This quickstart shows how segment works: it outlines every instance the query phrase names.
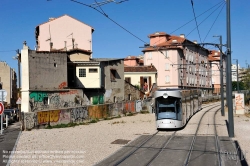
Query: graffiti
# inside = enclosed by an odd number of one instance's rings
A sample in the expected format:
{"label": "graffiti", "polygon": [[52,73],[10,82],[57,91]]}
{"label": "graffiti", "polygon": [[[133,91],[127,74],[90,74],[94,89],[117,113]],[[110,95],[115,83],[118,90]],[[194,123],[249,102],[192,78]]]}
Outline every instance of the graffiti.
{"label": "graffiti", "polygon": [[76,90],[70,90],[67,92],[60,92],[60,95],[68,95],[66,94],[70,95],[74,94],[78,94],[78,91]]}
{"label": "graffiti", "polygon": [[24,122],[24,128],[27,130],[34,128],[35,125],[36,127],[37,117],[35,113],[24,113],[24,120],[23,118]]}
{"label": "graffiti", "polygon": [[68,110],[62,110],[60,113],[60,120],[59,120],[61,124],[63,121],[64,121],[69,123],[70,121],[70,111]]}
{"label": "graffiti", "polygon": [[48,94],[44,92],[31,92],[30,95],[30,99],[33,99],[34,97],[34,101],[37,102],[45,102],[46,99],[48,99]]}
{"label": "graffiti", "polygon": [[237,94],[236,96],[235,94],[235,98],[236,110],[243,109],[244,109],[243,102],[243,98],[244,98],[241,94]]}
{"label": "graffiti", "polygon": [[64,89],[62,88],[67,87],[67,83],[66,82],[62,82],[58,87],[60,89]]}
{"label": "graffiti", "polygon": [[60,99],[59,95],[55,95],[55,96],[50,97],[50,103],[56,108],[60,107]]}
{"label": "graffiti", "polygon": [[60,118],[60,112],[62,111],[58,110],[52,110],[54,111],[50,111],[38,112],[37,113],[38,124],[45,124],[49,122],[58,122]]}
{"label": "graffiti", "polygon": [[68,92],[44,92],[31,92],[29,96],[30,97],[29,101],[30,111],[33,112],[50,110],[67,108],[76,107],[78,107],[82,105],[84,101],[82,96],[78,95],[78,90],[71,90]]}
{"label": "graffiti", "polygon": [[82,122],[84,119],[85,121],[88,116],[88,114],[87,107],[77,107],[79,108],[75,108],[71,110],[71,122],[75,122],[74,123],[78,122]]}

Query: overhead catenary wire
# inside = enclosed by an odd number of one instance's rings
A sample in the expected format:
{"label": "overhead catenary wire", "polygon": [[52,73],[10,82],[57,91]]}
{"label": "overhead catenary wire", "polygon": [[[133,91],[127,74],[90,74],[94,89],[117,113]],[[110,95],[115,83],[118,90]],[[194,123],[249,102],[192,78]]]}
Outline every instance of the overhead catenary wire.
{"label": "overhead catenary wire", "polygon": [[[202,13],[195,17],[198,18],[211,10],[217,6],[223,4],[224,2],[225,1],[220,1],[220,2],[216,4]],[[169,33],[170,35],[177,31],[178,30],[182,28],[190,23],[196,19],[194,18],[189,21],[185,23],[181,26]],[[159,41],[154,42],[154,44],[153,45],[159,42],[161,39],[157,40]]]}
{"label": "overhead catenary wire", "polygon": [[209,30],[203,41],[203,44],[205,40],[213,27],[215,23],[222,11],[226,4],[225,2],[224,4],[217,16]]}
{"label": "overhead catenary wire", "polygon": [[[213,14],[214,14],[214,12],[220,8],[223,4],[222,4],[219,6],[211,13],[201,22],[197,25],[199,26],[204,22]],[[189,36],[195,29],[196,31],[196,26],[195,28],[191,30],[192,31],[185,36]]]}
{"label": "overhead catenary wire", "polygon": [[202,42],[201,39],[200,33],[197,21],[196,16],[194,9],[194,7],[193,0],[191,0],[192,10],[193,12],[196,25],[196,29],[197,29],[200,41],[201,42]]}
{"label": "overhead catenary wire", "polygon": [[131,35],[139,40],[144,43],[147,44],[147,42],[146,42],[131,32],[121,25],[107,15],[96,8],[91,6],[75,0],[70,0],[73,2],[80,4],[84,6],[86,6],[95,10],[107,18],[121,28],[127,32]]}

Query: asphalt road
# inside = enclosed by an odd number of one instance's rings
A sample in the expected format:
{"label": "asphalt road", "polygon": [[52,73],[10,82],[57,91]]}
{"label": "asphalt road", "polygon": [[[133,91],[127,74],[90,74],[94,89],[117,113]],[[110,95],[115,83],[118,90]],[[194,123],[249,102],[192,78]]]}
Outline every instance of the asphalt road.
{"label": "asphalt road", "polygon": [[8,126],[8,128],[4,130],[2,135],[0,135],[0,166],[6,166],[8,162],[9,157],[11,154],[15,145],[16,141],[21,130],[20,129],[20,122],[16,122]]}

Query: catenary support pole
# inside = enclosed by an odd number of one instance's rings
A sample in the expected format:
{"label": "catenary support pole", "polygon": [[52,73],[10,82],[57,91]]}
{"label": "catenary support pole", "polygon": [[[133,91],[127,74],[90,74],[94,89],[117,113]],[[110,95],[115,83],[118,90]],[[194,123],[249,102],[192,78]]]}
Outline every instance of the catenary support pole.
{"label": "catenary support pole", "polygon": [[225,116],[224,111],[224,89],[223,74],[223,59],[222,44],[222,37],[221,35],[219,36],[220,40],[220,52],[221,50],[220,55],[220,88],[221,94],[220,92],[221,96],[221,115],[224,116]]}
{"label": "catenary support pole", "polygon": [[234,124],[233,109],[232,92],[232,84],[231,77],[232,79],[231,70],[231,26],[230,9],[230,0],[228,0],[226,1],[227,5],[227,24],[227,54],[228,62],[227,73],[229,82],[227,82],[228,88],[228,93],[227,95],[229,100],[227,104],[228,106],[228,119],[229,127],[228,125],[229,131],[229,137],[234,137]]}

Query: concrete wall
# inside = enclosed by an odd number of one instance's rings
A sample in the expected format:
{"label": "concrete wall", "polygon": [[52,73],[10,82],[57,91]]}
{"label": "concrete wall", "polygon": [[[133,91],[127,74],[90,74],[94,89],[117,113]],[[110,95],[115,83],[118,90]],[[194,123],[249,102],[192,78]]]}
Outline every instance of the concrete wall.
{"label": "concrete wall", "polygon": [[88,104],[87,103],[87,99],[83,96],[83,91],[78,89],[75,90],[73,89],[70,90],[58,92],[54,91],[55,92],[45,91],[34,91],[30,92],[29,97],[29,112],[36,112],[48,110],[62,109],[76,107],[77,107]]}
{"label": "concrete wall", "polygon": [[141,101],[142,100],[138,100],[136,101],[130,101],[119,103],[96,105],[84,106],[72,108],[56,109],[48,111],[30,112],[24,112],[22,116],[23,126],[24,124],[23,129],[28,130],[34,128],[38,128],[45,125],[50,125],[52,126],[60,124],[77,123],[88,122],[95,118],[101,119],[109,117],[114,117],[131,112],[133,113],[143,111],[147,111],[151,112],[150,108],[151,100],[147,100]]}
{"label": "concrete wall", "polygon": [[[104,95],[104,101],[107,102],[114,102],[115,99],[115,102],[121,102],[124,98],[124,64],[123,60],[112,60],[114,61],[102,62],[102,64],[104,73],[105,79],[104,88],[105,86],[106,91]],[[112,81],[110,75],[111,75],[110,72],[111,69],[116,69],[116,76],[115,81]]]}
{"label": "concrete wall", "polygon": [[67,54],[63,52],[62,53],[44,52],[46,53],[40,52],[38,52],[29,50],[28,60],[29,70],[29,89],[62,89],[63,87],[67,87]]}

